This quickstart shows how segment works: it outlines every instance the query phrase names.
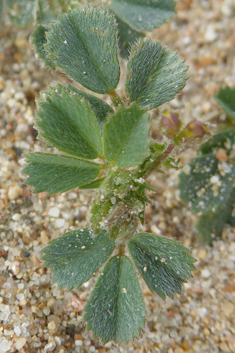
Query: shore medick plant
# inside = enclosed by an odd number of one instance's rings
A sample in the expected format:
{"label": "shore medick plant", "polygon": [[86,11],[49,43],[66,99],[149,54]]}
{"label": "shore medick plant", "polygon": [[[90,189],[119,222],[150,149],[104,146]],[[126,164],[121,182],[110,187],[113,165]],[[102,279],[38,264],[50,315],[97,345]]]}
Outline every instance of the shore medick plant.
{"label": "shore medick plant", "polygon": [[224,122],[218,124],[218,130],[216,134],[199,148],[199,156],[193,159],[189,164],[187,170],[181,173],[179,187],[181,191],[181,198],[190,205],[193,211],[199,213],[199,220],[197,224],[197,232],[203,241],[210,244],[221,235],[225,224],[235,225],[235,191],[234,187],[235,167],[235,90],[228,87],[221,88],[215,98],[218,103],[226,115]]}
{"label": "shore medick plant", "polygon": [[27,183],[34,186],[34,191],[52,194],[76,188],[83,189],[97,189],[97,195],[91,210],[91,228],[73,230],[60,237],[53,239],[43,251],[45,266],[50,267],[53,273],[53,281],[58,282],[59,288],[65,287],[69,290],[80,286],[101,268],[100,275],[85,308],[84,319],[87,323],[87,330],[92,329],[95,337],[100,337],[104,343],[112,340],[126,343],[140,333],[145,321],[146,311],[138,279],[138,273],[143,277],[150,290],[157,293],[163,299],[167,296],[173,298],[175,292],[180,294],[182,283],[191,278],[195,260],[191,257],[190,250],[169,238],[149,233],[138,233],[138,225],[144,222],[145,205],[150,201],[146,192],[153,189],[146,180],[151,173],[176,164],[172,153],[186,143],[201,138],[206,132],[205,125],[195,120],[183,128],[178,116],[174,113],[163,113],[161,124],[166,142],[159,142],[149,138],[150,122],[149,111],[172,99],[184,86],[187,79],[184,61],[177,53],[164,48],[159,41],[141,38],[132,46],[127,66],[125,89],[125,97],[119,96],[116,89],[120,80],[120,71],[117,26],[116,18],[108,9],[87,7],[83,9],[76,9],[60,17],[46,32],[45,51],[50,62],[76,82],[82,85],[91,92],[111,96],[112,106],[96,96],[70,84],[51,87],[42,93],[37,102],[37,112],[35,126],[38,131],[38,138],[57,148],[57,153],[38,152],[27,155],[28,166],[23,170],[28,176]]}

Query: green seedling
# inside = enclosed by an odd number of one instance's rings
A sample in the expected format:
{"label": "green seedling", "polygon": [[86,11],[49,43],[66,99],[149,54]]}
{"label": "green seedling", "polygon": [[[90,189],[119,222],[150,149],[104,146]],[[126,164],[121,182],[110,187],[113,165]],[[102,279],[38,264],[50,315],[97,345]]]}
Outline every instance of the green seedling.
{"label": "green seedling", "polygon": [[[112,106],[90,93],[80,90],[73,85],[58,85],[43,92],[37,102],[37,113],[35,126],[38,131],[38,138],[58,149],[56,153],[32,153],[27,156],[28,166],[23,170],[28,176],[27,183],[34,186],[36,192],[59,193],[75,188],[84,189],[97,188],[97,195],[91,210],[91,228],[73,230],[51,241],[43,251],[45,264],[53,270],[53,281],[58,282],[59,288],[65,287],[69,290],[82,285],[100,268],[100,276],[86,305],[84,317],[88,330],[92,329],[95,337],[101,337],[104,343],[112,340],[126,343],[140,333],[145,321],[146,311],[138,279],[138,273],[143,277],[150,290],[157,293],[163,300],[167,296],[173,298],[175,292],[180,293],[182,283],[192,277],[191,273],[195,268],[189,250],[172,239],[148,233],[138,233],[138,225],[144,222],[145,204],[151,201],[146,193],[153,188],[145,181],[151,173],[167,166],[179,167],[172,155],[186,138],[190,142],[205,134],[204,125],[196,121],[182,129],[177,117],[166,113],[162,120],[162,129],[169,135],[168,127],[174,130],[166,142],[158,142],[149,138],[150,123],[148,111],[155,108],[172,99],[184,86],[187,79],[185,61],[174,52],[166,49],[157,41],[142,39],[132,46],[127,67],[125,96],[119,96],[117,92],[120,76],[117,24],[114,15],[104,8],[86,8],[76,9],[60,17],[46,32],[44,49],[51,64],[88,90],[111,98]],[[168,116],[176,121],[177,128],[165,123]]]}

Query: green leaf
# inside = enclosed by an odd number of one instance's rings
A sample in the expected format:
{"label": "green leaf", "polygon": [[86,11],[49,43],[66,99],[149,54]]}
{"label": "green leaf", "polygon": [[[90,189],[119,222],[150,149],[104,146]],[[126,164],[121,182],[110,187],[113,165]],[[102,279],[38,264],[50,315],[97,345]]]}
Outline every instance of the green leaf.
{"label": "green leaf", "polygon": [[93,159],[102,154],[102,146],[100,133],[97,120],[89,105],[85,100],[81,100],[75,93],[66,91],[56,92],[56,89],[50,88],[48,92],[43,92],[37,103],[38,108],[36,120],[36,127],[42,137],[60,150],[69,154],[82,158]]}
{"label": "green leaf", "polygon": [[200,151],[204,154],[211,153],[216,154],[217,150],[221,148],[225,149],[228,155],[229,155],[235,143],[235,126],[220,132],[215,135],[210,139],[203,144],[200,148]]}
{"label": "green leaf", "polygon": [[234,221],[235,221],[233,209],[234,209],[235,194],[235,190],[233,188],[232,194],[226,202],[221,204],[219,208],[214,212],[209,212],[205,213],[199,218],[199,222],[197,224],[197,229],[202,240],[208,244],[212,244],[213,240],[214,240],[220,236],[223,230],[224,226],[228,223],[234,226]]}
{"label": "green leaf", "polygon": [[117,37],[114,16],[105,9],[99,8],[95,8],[85,7],[87,8],[73,10],[67,14],[62,15],[56,23],[52,24],[51,28],[47,33],[47,43],[45,46],[49,53],[48,57],[60,68],[67,74],[71,76],[74,80],[91,90],[98,93],[107,93],[116,88],[119,81],[120,71],[117,55]]}
{"label": "green leaf", "polygon": [[10,10],[10,17],[13,23],[14,22],[16,25],[21,26],[26,26],[33,22],[36,16],[37,2],[37,0],[7,0],[6,3]]}
{"label": "green leaf", "polygon": [[220,163],[213,154],[206,154],[196,158],[189,163],[190,171],[186,173],[182,172],[180,175],[180,180],[179,187],[181,192],[180,196],[185,202],[189,203],[193,210],[199,212],[199,211],[206,212],[212,211],[214,212],[224,203],[226,203],[232,191],[235,173],[235,166],[224,163]]}
{"label": "green leaf", "polygon": [[163,237],[148,233],[139,233],[132,238],[128,243],[128,248],[137,267],[147,284],[150,290],[158,293],[161,298],[165,299],[166,295],[173,298],[175,292],[180,293],[181,291],[181,284],[187,280],[187,279],[192,277],[191,272],[195,270],[193,263],[196,261],[190,255],[190,251],[186,248],[182,246],[176,241]]}
{"label": "green leaf", "polygon": [[117,20],[118,29],[119,49],[120,53],[122,57],[126,58],[128,57],[130,53],[131,45],[135,44],[138,39],[144,37],[144,34],[135,30],[128,25],[128,24],[123,21],[117,16],[115,16],[116,22]]}
{"label": "green leaf", "polygon": [[218,94],[214,96],[215,99],[220,106],[231,119],[235,120],[235,88],[233,89],[232,89],[228,86],[224,87],[226,88],[220,88]]}
{"label": "green leaf", "polygon": [[66,86],[62,85],[58,85],[55,87],[57,88],[59,93],[61,90],[65,90],[68,92],[75,92],[80,99],[85,98],[87,102],[88,102],[90,107],[96,116],[100,129],[102,132],[103,125],[107,120],[107,118],[109,114],[114,113],[113,109],[106,103],[100,99],[96,97],[85,92],[79,90],[75,87],[71,85]]}
{"label": "green leaf", "polygon": [[133,28],[138,31],[148,30],[152,30],[153,28],[157,28],[172,18],[175,14],[175,1],[171,0],[133,0],[112,0],[111,4],[111,8],[121,19],[129,24]]}
{"label": "green leaf", "polygon": [[[63,11],[60,10],[62,10],[60,6],[60,1],[57,1],[53,0],[48,2],[48,0],[36,0],[38,1],[37,16],[37,23],[48,25],[49,24],[53,21],[56,20],[57,16]],[[62,0],[63,2],[65,1],[63,0]]]}
{"label": "green leaf", "polygon": [[22,172],[29,175],[26,183],[35,187],[34,193],[37,193],[45,191],[49,194],[53,194],[58,192],[62,192],[87,184],[98,176],[101,167],[98,164],[70,157],[60,155],[40,153],[35,153],[27,155],[26,159],[29,164]]}
{"label": "green leaf", "polygon": [[114,241],[110,240],[109,236],[104,230],[95,235],[92,230],[87,228],[83,229],[79,229],[71,231],[62,236],[52,240],[47,247],[42,250],[44,254],[43,259],[45,261],[44,266],[50,267],[53,272],[53,282],[58,282],[58,288],[66,287],[68,291],[75,287],[79,287],[91,277],[107,260],[113,251],[115,246]]}
{"label": "green leaf", "polygon": [[47,28],[41,25],[39,25],[35,30],[33,33],[32,37],[32,41],[34,45],[36,53],[38,54],[39,58],[43,59],[46,65],[50,67],[54,70],[57,69],[51,60],[47,58],[47,55],[45,50],[44,45],[46,42],[46,36]]}
{"label": "green leaf", "polygon": [[91,183],[80,186],[79,189],[90,189],[99,188],[99,187],[106,178],[104,177],[102,178],[100,178],[93,181]]}
{"label": "green leaf", "polygon": [[186,74],[187,68],[184,64],[184,59],[177,56],[176,52],[167,50],[161,46],[160,42],[149,39],[144,40],[140,40],[136,45],[132,47],[131,53],[128,65],[126,88],[128,94],[131,102],[136,101],[138,105],[144,107],[149,110],[157,107],[166,102],[171,100],[185,85],[187,78]]}
{"label": "green leaf", "polygon": [[124,256],[122,257],[115,256],[107,263],[98,280],[85,308],[84,320],[88,322],[88,330],[92,329],[95,337],[101,337],[104,344],[110,340],[119,341],[126,343],[140,333],[140,329],[144,324],[144,320],[146,312],[137,276],[134,267],[128,258]]}
{"label": "green leaf", "polygon": [[148,134],[149,130],[148,115],[135,104],[128,108],[120,108],[118,112],[110,117],[108,121],[104,126],[103,130],[104,144],[104,150],[105,156],[108,161],[114,161],[120,167],[130,167],[139,164],[148,154],[148,149],[147,149],[149,142]]}

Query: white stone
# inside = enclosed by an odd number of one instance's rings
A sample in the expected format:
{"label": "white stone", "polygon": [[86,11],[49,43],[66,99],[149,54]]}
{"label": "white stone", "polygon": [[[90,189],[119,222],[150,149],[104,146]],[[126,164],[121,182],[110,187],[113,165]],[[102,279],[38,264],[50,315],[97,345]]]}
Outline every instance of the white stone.
{"label": "white stone", "polygon": [[217,39],[218,35],[215,29],[213,24],[209,24],[206,29],[204,37],[207,42],[212,42]]}
{"label": "white stone", "polygon": [[15,344],[15,348],[18,350],[19,350],[26,344],[27,340],[26,338],[22,337],[18,339]]}
{"label": "white stone", "polygon": [[53,207],[49,209],[48,215],[51,217],[53,217],[57,218],[59,216],[60,212],[60,211],[57,207]]}
{"label": "white stone", "polygon": [[19,326],[16,326],[14,329],[15,334],[19,337],[21,334],[21,330]]}
{"label": "white stone", "polygon": [[199,308],[197,309],[198,315],[202,318],[206,315],[207,311],[208,310],[204,307]]}
{"label": "white stone", "polygon": [[4,353],[10,350],[11,344],[12,343],[8,341],[3,337],[1,337],[0,340],[0,353]]}
{"label": "white stone", "polygon": [[82,346],[83,343],[82,340],[75,340],[75,345],[78,346]]}
{"label": "white stone", "polygon": [[211,275],[210,271],[207,269],[203,269],[201,272],[202,277],[205,278],[209,278]]}
{"label": "white stone", "polygon": [[19,221],[21,219],[21,215],[17,213],[13,215],[12,218],[13,221]]}
{"label": "white stone", "polygon": [[66,221],[62,218],[59,218],[55,220],[55,227],[60,228],[64,226],[65,222]]}
{"label": "white stone", "polygon": [[219,176],[217,175],[213,175],[210,179],[210,183],[213,184],[218,184],[218,183],[220,180]]}
{"label": "white stone", "polygon": [[45,352],[52,352],[56,347],[56,342],[54,341],[50,342],[44,347]]}

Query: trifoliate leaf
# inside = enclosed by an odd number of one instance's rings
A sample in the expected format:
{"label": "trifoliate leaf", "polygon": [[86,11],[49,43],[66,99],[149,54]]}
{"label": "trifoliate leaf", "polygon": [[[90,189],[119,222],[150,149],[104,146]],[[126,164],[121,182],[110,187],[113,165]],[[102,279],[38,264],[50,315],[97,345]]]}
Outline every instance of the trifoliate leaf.
{"label": "trifoliate leaf", "polygon": [[235,120],[235,88],[233,89],[232,89],[228,86],[224,87],[226,88],[220,88],[218,94],[214,96],[217,102],[224,111],[231,119]]}
{"label": "trifoliate leaf", "polygon": [[148,39],[146,40],[140,40],[136,45],[132,47],[131,53],[128,65],[126,88],[128,94],[131,102],[135,101],[140,106],[144,107],[149,110],[157,107],[166,102],[171,100],[184,86],[187,79],[186,72],[188,67],[184,65],[184,59],[177,56],[176,52],[167,50],[161,46],[160,42]]}
{"label": "trifoliate leaf", "polygon": [[104,264],[111,254],[114,249],[115,245],[114,241],[110,240],[109,235],[103,230],[99,233],[96,236],[91,229],[86,228],[84,229],[79,229],[71,231],[62,236],[52,240],[47,247],[43,250],[44,254],[43,259],[45,261],[44,266],[50,267],[53,272],[53,282],[58,282],[58,287],[61,288],[66,287],[68,291],[75,287],[79,287],[85,282]]}
{"label": "trifoliate leaf", "polygon": [[32,37],[32,41],[34,45],[37,55],[38,53],[39,58],[43,59],[46,65],[50,67],[54,70],[56,69],[55,65],[53,63],[50,59],[47,58],[47,54],[45,50],[44,45],[46,42],[46,35],[47,29],[45,26],[39,25],[35,30],[33,33]]}
{"label": "trifoliate leaf", "polygon": [[29,164],[22,172],[29,175],[26,183],[35,187],[34,192],[37,193],[45,191],[49,194],[66,191],[88,183],[90,182],[98,176],[100,169],[100,165],[90,162],[71,157],[64,156],[60,155],[40,153],[35,153],[27,155],[26,159]]}
{"label": "trifoliate leaf", "polygon": [[114,161],[119,166],[124,168],[134,166],[140,163],[148,154],[148,149],[147,149],[149,142],[148,134],[149,130],[148,115],[135,104],[128,108],[120,108],[116,114],[112,115],[104,126],[103,130],[105,158],[109,161]]}
{"label": "trifoliate leaf", "polygon": [[6,0],[6,4],[10,10],[9,14],[12,21],[14,23],[19,26],[26,26],[33,22],[36,16],[37,2],[36,0],[26,0],[28,1],[22,0]]}
{"label": "trifoliate leaf", "polygon": [[114,16],[105,9],[99,8],[93,8],[87,7],[83,9],[75,9],[68,13],[61,16],[58,21],[52,24],[51,28],[47,33],[47,43],[45,46],[49,53],[48,57],[60,68],[73,79],[94,92],[101,93],[107,93],[111,90],[115,89],[119,81],[120,70],[117,55],[117,37]]}
{"label": "trifoliate leaf", "polygon": [[164,300],[166,296],[173,297],[175,292],[180,293],[181,291],[181,283],[192,277],[191,272],[195,270],[193,263],[196,261],[190,256],[190,251],[186,248],[182,246],[176,241],[163,237],[148,233],[139,233],[132,238],[128,243],[128,248],[137,267],[147,284],[150,290],[157,292]]}
{"label": "trifoliate leaf", "polygon": [[126,343],[140,333],[140,329],[144,324],[144,320],[146,313],[142,295],[135,270],[132,264],[128,258],[124,256],[122,257],[115,256],[107,263],[98,280],[85,308],[84,320],[88,322],[88,330],[92,329],[95,337],[101,337],[104,344],[110,340],[119,341]]}
{"label": "trifoliate leaf", "polygon": [[216,134],[210,139],[203,144],[200,148],[200,150],[203,154],[212,153],[216,155],[217,152],[219,148],[220,148],[224,149],[226,154],[229,155],[235,143],[235,126],[230,128],[222,131]]}
{"label": "trifoliate leaf", "polygon": [[232,197],[230,197],[227,201],[227,202],[221,204],[219,208],[214,212],[212,211],[205,213],[201,216],[200,215],[199,221],[197,224],[197,229],[200,236],[203,241],[204,242],[210,244],[217,238],[221,235],[223,229],[226,223],[230,223],[232,219],[231,217],[234,199],[234,191]]}
{"label": "trifoliate leaf", "polygon": [[115,16],[116,22],[117,20],[118,30],[119,49],[122,57],[126,58],[129,56],[130,52],[131,45],[133,45],[139,38],[143,38],[144,34],[135,30],[128,25],[128,24],[123,21],[117,16]]}
{"label": "trifoliate leaf", "polygon": [[37,0],[38,5],[37,10],[37,22],[38,24],[42,24],[49,25],[51,22],[56,20],[57,16],[63,12],[67,12],[68,10],[68,5],[66,5],[66,0],[60,1],[62,0],[55,0],[51,1],[45,0]]}
{"label": "trifoliate leaf", "polygon": [[175,1],[171,0],[133,0],[112,0],[111,4],[111,8],[121,19],[127,23],[133,28],[138,31],[148,30],[152,30],[153,28],[157,28],[161,25],[166,22],[170,19],[175,15]]}
{"label": "trifoliate leaf", "polygon": [[94,96],[82,91],[71,85],[66,86],[62,85],[57,85],[56,88],[59,93],[61,90],[65,90],[68,92],[73,92],[77,94],[77,95],[80,99],[85,98],[96,117],[100,128],[102,132],[103,123],[104,124],[107,120],[107,116],[112,113],[114,113],[113,109],[106,103],[100,99]]}
{"label": "trifoliate leaf", "polygon": [[181,192],[180,196],[185,202],[189,203],[194,211],[202,211],[203,213],[211,211],[214,212],[221,207],[221,204],[226,203],[232,192],[235,173],[235,166],[231,165],[226,162],[221,162],[212,154],[206,154],[192,160],[189,164],[190,169],[187,173],[183,172],[180,175],[180,180],[179,187]]}
{"label": "trifoliate leaf", "polygon": [[93,159],[102,153],[102,146],[100,133],[98,123],[96,118],[88,103],[84,100],[81,100],[75,93],[63,91],[59,93],[54,89],[50,88],[48,92],[43,93],[37,103],[38,108],[36,120],[36,127],[42,137],[60,150],[69,154],[82,158]]}

